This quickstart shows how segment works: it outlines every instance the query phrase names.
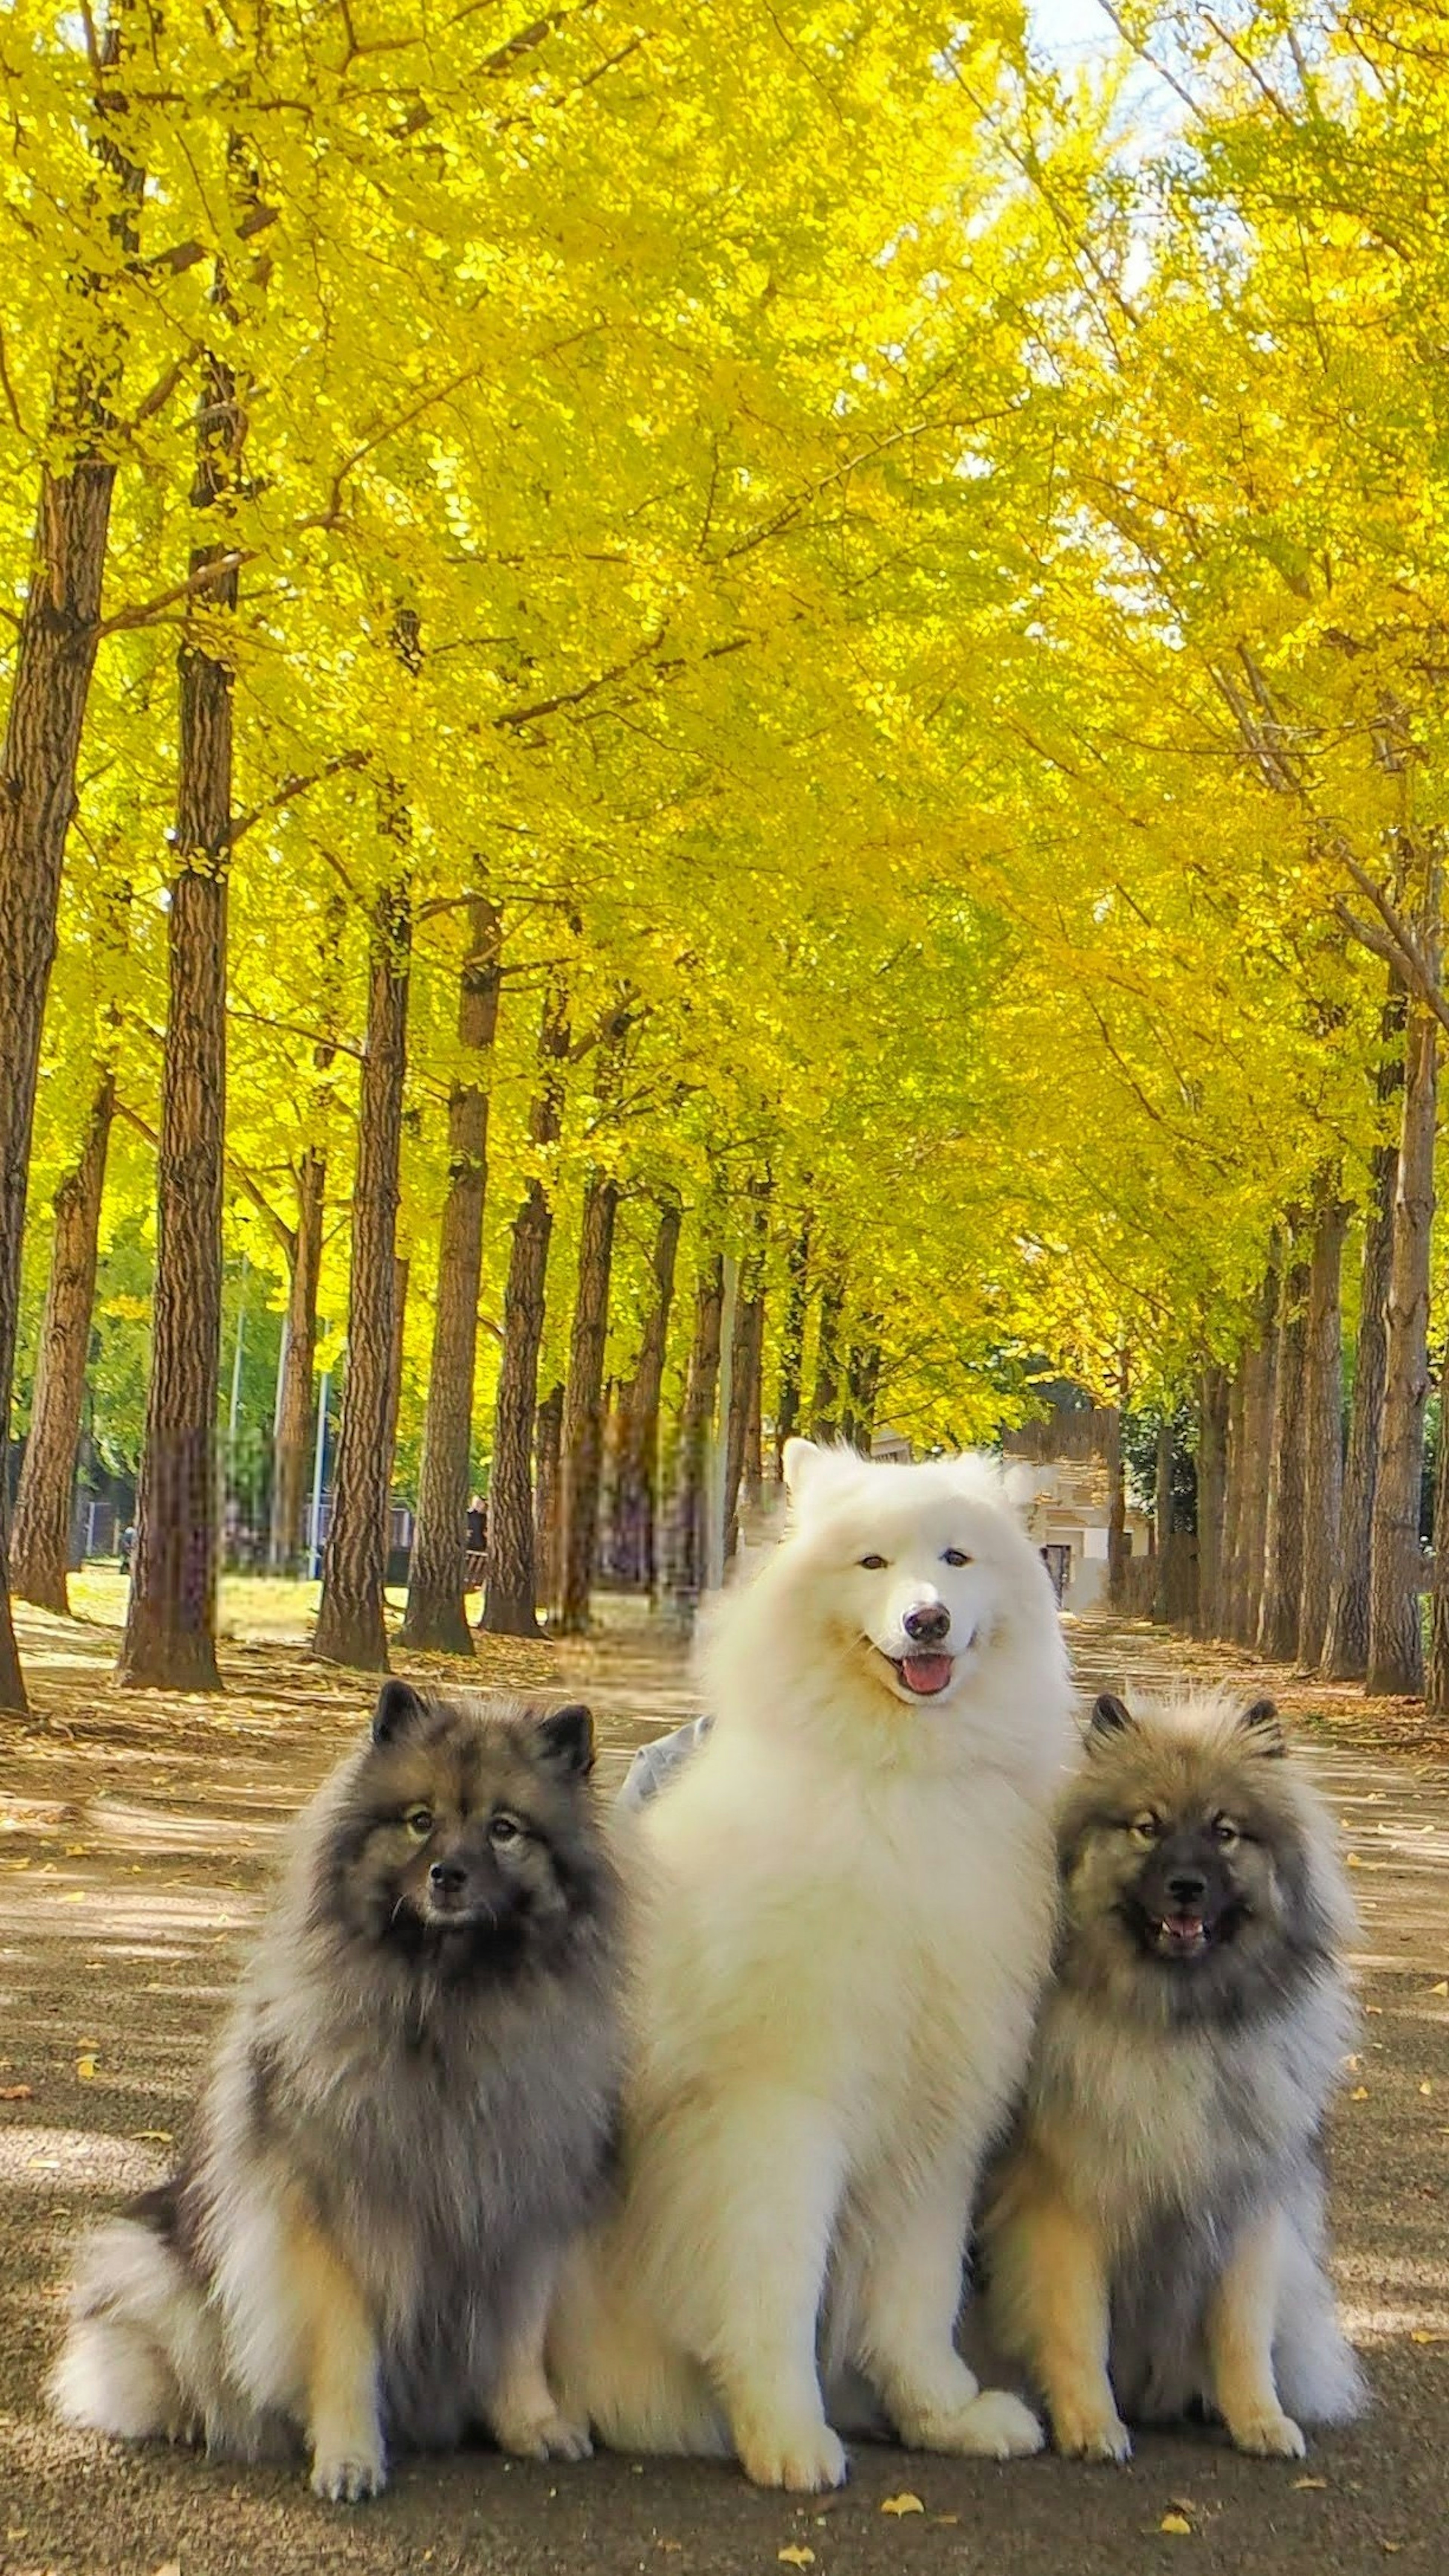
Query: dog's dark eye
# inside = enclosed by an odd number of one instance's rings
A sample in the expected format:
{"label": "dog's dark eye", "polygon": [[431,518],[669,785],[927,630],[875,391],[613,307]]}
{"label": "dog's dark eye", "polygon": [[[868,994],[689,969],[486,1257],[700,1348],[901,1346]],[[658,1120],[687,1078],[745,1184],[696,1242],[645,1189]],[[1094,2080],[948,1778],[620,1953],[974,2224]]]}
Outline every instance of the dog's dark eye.
{"label": "dog's dark eye", "polygon": [[857,1562],[863,1570],[883,1570],[887,1564],[887,1560],[880,1554],[873,1553],[865,1556]]}
{"label": "dog's dark eye", "polygon": [[408,1811],[403,1820],[408,1831],[418,1840],[426,1840],[433,1830],[433,1812],[423,1804]]}
{"label": "dog's dark eye", "polygon": [[1240,1829],[1234,1821],[1226,1815],[1218,1815],[1213,1821],[1211,1829],[1214,1839],[1225,1846],[1235,1843],[1240,1839]]}
{"label": "dog's dark eye", "polygon": [[506,1844],[519,1837],[521,1829],[515,1820],[506,1814],[500,1813],[491,1819],[488,1830],[490,1839],[496,1844]]}
{"label": "dog's dark eye", "polygon": [[1150,1811],[1146,1811],[1131,1819],[1129,1829],[1135,1837],[1146,1842],[1153,1842],[1160,1837],[1162,1828],[1160,1819]]}
{"label": "dog's dark eye", "polygon": [[954,1568],[968,1565],[973,1562],[971,1555],[952,1546],[943,1552],[943,1562]]}

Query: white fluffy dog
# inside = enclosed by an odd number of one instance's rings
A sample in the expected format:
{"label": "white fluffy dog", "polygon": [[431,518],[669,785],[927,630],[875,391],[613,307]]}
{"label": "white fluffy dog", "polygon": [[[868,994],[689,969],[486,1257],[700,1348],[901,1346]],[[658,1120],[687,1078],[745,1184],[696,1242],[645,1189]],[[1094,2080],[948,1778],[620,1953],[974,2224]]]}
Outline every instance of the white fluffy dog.
{"label": "white fluffy dog", "polygon": [[640,1908],[635,2033],[619,2207],[573,2263],[555,2323],[561,2401],[621,2448],[737,2455],[755,2482],[806,2491],[839,2484],[847,2466],[820,2384],[849,2369],[864,2375],[908,2446],[1002,2457],[1039,2448],[1040,2427],[1016,2397],[981,2389],[953,2345],[966,2231],[980,2164],[1022,2077],[1055,1919],[1052,1798],[1072,1740],[1066,1665],[1049,1578],[985,1458],[880,1466],[794,1439],[784,1454],[793,1526],[755,1577],[722,1603],[704,1666],[712,1733],[627,1829]]}

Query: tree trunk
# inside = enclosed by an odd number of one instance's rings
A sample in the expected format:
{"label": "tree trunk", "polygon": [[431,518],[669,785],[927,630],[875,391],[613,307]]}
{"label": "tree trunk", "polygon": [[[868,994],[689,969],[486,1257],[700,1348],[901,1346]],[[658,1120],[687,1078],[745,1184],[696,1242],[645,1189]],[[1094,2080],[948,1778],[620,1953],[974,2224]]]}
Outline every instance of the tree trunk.
{"label": "tree trunk", "polygon": [[1274,1322],[1279,1300],[1278,1266],[1275,1258],[1266,1275],[1261,1293],[1259,1337],[1249,1353],[1244,1416],[1245,1475],[1243,1624],[1238,1641],[1256,1650],[1263,1598],[1269,1479],[1271,1469],[1277,1339]]}
{"label": "tree trunk", "polygon": [[[868,1458],[872,1449],[877,1390],[881,1359],[879,1343],[872,1337],[851,1345],[847,1370],[847,1389],[852,1443],[860,1454]],[[867,1329],[874,1325],[876,1319],[870,1318]]]}
{"label": "tree trunk", "polygon": [[1440,1424],[1436,1462],[1433,1527],[1433,1558],[1430,1599],[1430,1626],[1425,1678],[1425,1703],[1427,1712],[1438,1715],[1449,1711],[1449,1346],[1440,1377]]}
{"label": "tree trunk", "polygon": [[787,1252],[787,1294],[781,1337],[778,1398],[776,1410],[774,1475],[781,1478],[784,1444],[799,1431],[805,1334],[808,1305],[812,1218],[808,1210]]}
{"label": "tree trunk", "polygon": [[595,1564],[603,1441],[602,1388],[614,1235],[619,1193],[614,1177],[596,1169],[590,1172],[585,1190],[577,1287],[562,1426],[562,1536],[558,1626],[561,1634],[583,1634],[587,1629]]}
{"label": "tree trunk", "polygon": [[1225,1640],[1236,1639],[1242,1631],[1241,1605],[1245,1579],[1244,1544],[1245,1480],[1244,1476],[1246,1353],[1240,1353],[1232,1369],[1229,1382],[1223,1553],[1219,1595],[1218,1624],[1212,1633]]}
{"label": "tree trunk", "polygon": [[839,1430],[840,1359],[839,1336],[845,1297],[845,1283],[838,1271],[826,1275],[822,1285],[818,1323],[816,1362],[811,1417],[811,1437],[818,1442],[835,1441]]}
{"label": "tree trunk", "polygon": [[764,1475],[763,1450],[763,1375],[764,1310],[762,1298],[756,1337],[755,1364],[753,1368],[749,1407],[745,1424],[742,1481],[746,1510],[757,1512],[762,1504]]}
{"label": "tree trunk", "polygon": [[1297,1664],[1312,1671],[1321,1663],[1327,1635],[1332,1581],[1338,1553],[1343,1453],[1341,1266],[1348,1211],[1338,1199],[1334,1181],[1315,1218],[1303,1364],[1301,1422],[1303,1485],[1303,1535],[1301,1585],[1297,1631]]}
{"label": "tree trunk", "polygon": [[615,1577],[629,1588],[652,1592],[656,1576],[659,1475],[660,1403],[682,1212],[677,1201],[663,1203],[651,1262],[655,1294],[646,1318],[635,1375],[621,1398],[613,1515],[612,1564]]}
{"label": "tree trunk", "polygon": [[[220,612],[235,613],[238,576],[233,567],[217,572],[190,613],[180,649],[178,805],[173,845],[181,864],[171,889],[169,924],[170,987],[164,1058],[152,1358],[137,1512],[137,1544],[118,1675],[123,1684],[189,1690],[220,1690],[215,1644],[218,1525],[216,1414],[220,1365],[228,872],[232,845],[233,687],[232,668],[197,641]],[[233,486],[246,424],[231,368],[208,356],[197,428],[197,467],[190,498],[198,510],[219,510]],[[213,542],[192,550],[192,577],[227,563],[227,546]]]}
{"label": "tree trunk", "polygon": [[320,1149],[308,1145],[297,1168],[297,1221],[289,1249],[289,1293],[283,1335],[282,1380],[275,1451],[269,1556],[273,1572],[295,1575],[302,1570],[305,1556],[305,1523],[313,1440],[313,1380],[317,1334],[317,1301],[321,1259],[327,1158]]}
{"label": "tree trunk", "polygon": [[29,1433],[17,1499],[12,1555],[12,1587],[20,1597],[65,1616],[69,1613],[67,1581],[76,1464],[89,1351],[99,1225],[110,1128],[114,1110],[114,1076],[107,1071],[97,1093],[79,1163],[56,1190],[53,1249],[36,1372]]}
{"label": "tree trunk", "polygon": [[[0,1460],[8,1451],[29,1157],[44,1007],[53,959],[64,847],[75,806],[78,749],[98,638],[101,587],[116,466],[83,453],[68,474],[43,473],[31,577],[20,630],[0,773],[0,1132]],[[8,1479],[0,1474],[0,1708],[24,1711],[28,1705],[11,1621],[8,1581]]]}
{"label": "tree trunk", "polygon": [[410,894],[406,878],[396,878],[379,893],[371,921],[368,1020],[362,1072],[356,1172],[353,1193],[346,1366],[329,1527],[314,1651],[321,1658],[367,1671],[388,1669],[384,1597],[395,1347],[396,1240],[411,948]]}
{"label": "tree trunk", "polygon": [[1228,1372],[1221,1364],[1208,1363],[1201,1373],[1197,1488],[1198,1582],[1195,1630],[1200,1637],[1211,1638],[1221,1634],[1227,1511],[1227,1459],[1230,1409]]}
{"label": "tree trunk", "polygon": [[557,1600],[561,1581],[562,1481],[562,1433],[565,1398],[564,1384],[556,1382],[538,1406],[535,1421],[535,1557],[539,1598],[550,1604]]}
{"label": "tree trunk", "polygon": [[[63,360],[52,418],[54,461],[43,468],[28,590],[19,628],[0,772],[0,1243],[0,1462],[7,1461],[29,1158],[44,1008],[54,954],[64,847],[75,808],[78,751],[99,636],[101,592],[117,463],[106,438],[116,350],[95,339],[83,360]],[[122,193],[109,230],[126,255],[137,249],[133,210],[142,199],[143,175],[106,136],[104,120],[118,102],[103,83],[96,97],[96,152]],[[0,1472],[0,1708],[24,1712],[28,1707],[10,1611],[8,1475]],[[104,72],[120,65],[120,29],[111,26],[101,42]],[[87,298],[103,293],[103,280],[89,274],[73,281]]]}
{"label": "tree trunk", "polygon": [[1127,1553],[1125,1465],[1121,1433],[1122,1420],[1130,1400],[1130,1363],[1125,1353],[1118,1364],[1118,1401],[1113,1413],[1106,1461],[1108,1484],[1108,1600],[1110,1608],[1120,1610],[1123,1599]]}
{"label": "tree trunk", "polygon": [[677,1450],[672,1516],[669,1578],[671,1591],[683,1605],[697,1604],[706,1579],[711,1435],[720,1368],[723,1303],[723,1260],[717,1253],[702,1262],[696,1286],[694,1325]]}
{"label": "tree trunk", "polygon": [[202,1692],[221,1689],[215,1646],[218,1521],[216,1421],[220,1360],[227,888],[223,862],[215,869],[187,868],[172,882],[169,921],[169,992],[158,1169],[158,1221],[151,1359],[137,1514],[137,1540],[118,1676],[123,1684]]}
{"label": "tree trunk", "polygon": [[1393,1221],[1381,1443],[1372,1515],[1367,1689],[1374,1694],[1417,1694],[1423,1687],[1423,1657],[1419,1602],[1422,1567],[1420,1523],[1424,1414],[1428,1383],[1427,1334],[1434,1186],[1437,1050],[1437,1023],[1422,1007],[1411,1008],[1407,1034],[1402,1127]]}
{"label": "tree trunk", "polygon": [[[1322,1668],[1327,1679],[1359,1679],[1366,1673],[1368,1656],[1371,1529],[1383,1417],[1389,1300],[1399,1149],[1397,1136],[1376,1146],[1372,1160],[1372,1192],[1365,1222],[1354,1382],[1341,1507],[1338,1567],[1333,1586]],[[1404,996],[1397,992],[1386,1005],[1382,1031],[1385,1050],[1378,1077],[1378,1099],[1384,1105],[1403,1092]]]}
{"label": "tree trunk", "polygon": [[486,1195],[490,1068],[500,999],[502,914],[488,897],[476,893],[469,898],[469,952],[462,969],[457,1032],[468,1076],[452,1085],[449,1106],[449,1179],[442,1219],[437,1296],[406,1617],[401,1634],[407,1645],[471,1657],[473,1650],[463,1601],[478,1308]]}
{"label": "tree trunk", "polygon": [[[532,1176],[513,1228],[504,1312],[504,1348],[498,1389],[488,1510],[488,1543],[485,1599],[480,1629],[488,1633],[534,1636],[538,1633],[532,1458],[538,1358],[544,1322],[547,1265],[553,1214],[543,1183]],[[570,1045],[562,985],[552,984],[545,998],[538,1051],[542,1078],[530,1112],[530,1136],[536,1147],[555,1143],[562,1128],[562,1065]]]}
{"label": "tree trunk", "polygon": [[[757,1284],[754,1294],[738,1296],[732,1344],[729,1418],[726,1428],[724,1553],[726,1562],[733,1559],[739,1544],[739,1493],[745,1470],[749,1420],[756,1407],[762,1353],[764,1312],[762,1292]],[[755,1264],[756,1281],[760,1270]]]}
{"label": "tree trunk", "polygon": [[409,1270],[409,1258],[395,1255],[392,1303],[392,1326],[389,1356],[384,1436],[383,1517],[383,1540],[384,1566],[391,1551],[391,1502],[399,1413]]}
{"label": "tree trunk", "polygon": [[1284,1272],[1280,1321],[1276,1337],[1270,1462],[1264,1540],[1264,1572],[1257,1644],[1260,1653],[1290,1663],[1296,1656],[1304,1545],[1304,1458],[1301,1427],[1309,1266],[1299,1257]]}
{"label": "tree trunk", "polygon": [[1169,1542],[1172,1524],[1172,1480],[1174,1460],[1174,1434],[1171,1420],[1164,1414],[1157,1433],[1155,1464],[1154,1523],[1156,1559],[1152,1616],[1155,1623],[1166,1624],[1169,1613],[1169,1586],[1168,1582]]}

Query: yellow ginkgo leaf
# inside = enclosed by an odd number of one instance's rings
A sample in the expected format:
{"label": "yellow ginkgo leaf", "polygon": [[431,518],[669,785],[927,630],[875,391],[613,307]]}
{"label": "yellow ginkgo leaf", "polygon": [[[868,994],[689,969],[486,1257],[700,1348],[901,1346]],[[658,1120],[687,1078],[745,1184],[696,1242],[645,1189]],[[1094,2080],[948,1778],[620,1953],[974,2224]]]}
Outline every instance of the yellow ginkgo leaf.
{"label": "yellow ginkgo leaf", "polygon": [[88,2053],[79,2057],[76,2062],[76,2075],[83,2080],[94,2080],[98,2071],[98,2061],[95,2055]]}
{"label": "yellow ginkgo leaf", "polygon": [[813,2564],[815,2560],[815,2552],[809,2546],[801,2544],[790,2544],[777,2550],[777,2562],[794,2567],[805,2567]]}
{"label": "yellow ginkgo leaf", "polygon": [[1360,2085],[1351,2090],[1348,2099],[1355,2101],[1362,2101],[1369,2098],[1368,2087]]}
{"label": "yellow ginkgo leaf", "polygon": [[1192,2532],[1192,2525],[1184,2515],[1176,2512],[1169,2512],[1162,2517],[1159,2527],[1160,2532],[1177,2536],[1190,2536]]}
{"label": "yellow ginkgo leaf", "polygon": [[1449,1996],[1449,1980],[1442,1980],[1431,1987],[1430,1991],[1434,1996],[1441,1997]]}
{"label": "yellow ginkgo leaf", "polygon": [[912,2492],[905,2491],[883,2500],[880,2507],[882,2513],[898,2517],[906,2515],[923,2513],[925,2509],[922,2500]]}

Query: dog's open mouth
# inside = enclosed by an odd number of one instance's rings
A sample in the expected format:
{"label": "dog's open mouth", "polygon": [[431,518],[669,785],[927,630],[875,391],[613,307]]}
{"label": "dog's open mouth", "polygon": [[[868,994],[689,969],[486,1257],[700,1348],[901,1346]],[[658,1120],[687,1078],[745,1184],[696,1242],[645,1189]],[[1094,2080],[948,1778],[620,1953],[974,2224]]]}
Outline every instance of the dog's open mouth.
{"label": "dog's open mouth", "polygon": [[947,1687],[955,1670],[955,1658],[949,1654],[924,1652],[899,1658],[886,1657],[904,1687],[915,1696],[924,1698],[937,1695]]}
{"label": "dog's open mouth", "polygon": [[1160,1956],[1177,1959],[1192,1959],[1204,1954],[1211,1945],[1213,1934],[1202,1916],[1184,1913],[1151,1919],[1151,1932],[1154,1945]]}

